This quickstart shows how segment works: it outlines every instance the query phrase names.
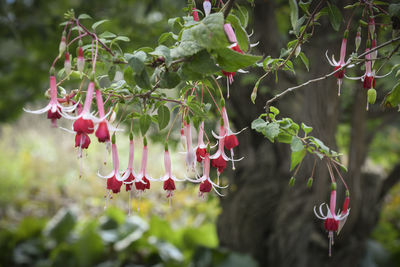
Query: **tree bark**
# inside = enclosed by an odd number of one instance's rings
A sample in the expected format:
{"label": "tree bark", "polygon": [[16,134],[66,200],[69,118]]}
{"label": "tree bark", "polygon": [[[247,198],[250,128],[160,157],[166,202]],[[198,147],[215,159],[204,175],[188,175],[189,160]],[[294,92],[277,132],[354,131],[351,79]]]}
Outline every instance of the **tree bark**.
{"label": "tree bark", "polygon": [[[367,156],[366,115],[365,106],[367,93],[357,86],[351,88],[345,84],[342,90],[353,99],[353,107],[351,111],[351,133],[348,160],[348,173],[344,176],[351,189],[351,213],[340,235],[335,237],[332,257],[328,258],[328,239],[321,220],[317,219],[313,213],[313,207],[329,201],[330,181],[325,163],[318,160],[312,189],[306,187],[307,180],[310,176],[315,157],[306,156],[293,187],[287,186],[291,175],[289,171],[290,161],[290,149],[288,145],[271,143],[261,135],[252,130],[247,130],[239,135],[240,146],[236,154],[246,158],[236,165],[236,171],[228,174],[231,184],[228,195],[221,199],[222,211],[218,220],[218,233],[221,245],[242,252],[248,252],[257,259],[261,266],[295,266],[302,267],[341,266],[357,266],[364,254],[364,249],[368,236],[377,222],[382,198],[381,191],[386,190],[388,185],[384,184],[380,190],[382,182],[376,175],[365,174],[360,170]],[[334,149],[336,148],[335,136],[341,112],[337,92],[336,79],[332,77],[302,89],[296,93],[279,101],[280,116],[288,116],[314,127],[312,134]],[[265,99],[293,84],[294,77],[280,72],[278,85],[274,81],[275,77],[271,77],[264,82],[269,88],[268,93],[258,96],[256,106],[250,103],[251,85],[247,88],[238,85],[238,80],[232,89],[229,109],[231,118],[236,128],[241,129],[250,125],[263,110]],[[302,46],[311,62],[310,74],[297,72],[298,82],[329,73],[332,69],[324,58],[324,54],[327,49],[337,57],[340,46],[340,38],[332,39],[325,33],[331,30],[329,25],[323,25],[317,29],[311,42]],[[266,1],[257,1],[254,9],[255,33],[260,33],[257,37],[264,54],[279,55],[279,49],[284,43],[271,37],[280,35],[276,27],[274,2]],[[344,189],[339,185],[337,206],[341,208],[344,198]],[[397,175],[392,173],[391,186]]]}

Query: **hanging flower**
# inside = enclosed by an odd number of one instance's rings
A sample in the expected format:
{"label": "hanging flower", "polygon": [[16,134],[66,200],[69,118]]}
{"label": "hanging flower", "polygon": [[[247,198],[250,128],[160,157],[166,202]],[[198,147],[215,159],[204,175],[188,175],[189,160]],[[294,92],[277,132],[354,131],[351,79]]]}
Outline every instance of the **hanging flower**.
{"label": "hanging flower", "polygon": [[[334,55],[332,55],[332,62],[329,58],[327,52],[329,51],[326,51],[326,57],[330,65],[333,66],[335,71],[338,70],[333,76],[337,78],[338,88],[338,94],[340,97],[341,87],[345,72],[345,68],[341,69],[342,67],[348,63],[349,62],[345,62],[346,50],[347,42],[348,30],[346,30],[343,38],[342,41],[340,53],[340,60],[337,62],[334,57]],[[353,67],[350,65],[346,67],[348,68]]]}
{"label": "hanging flower", "polygon": [[163,182],[163,188],[167,193],[166,197],[171,201],[171,199],[176,188],[175,183],[175,182],[184,180],[177,179],[173,174],[172,176],[171,160],[170,155],[168,149],[168,145],[166,144],[164,155],[164,157],[165,175],[159,179]]}
{"label": "hanging flower", "polygon": [[95,134],[98,139],[99,142],[108,142],[110,139],[109,129],[110,125],[106,119],[106,115],[105,115],[103,99],[100,90],[96,90],[96,98],[99,115],[100,119],[99,117],[100,122],[99,123],[96,131]]}
{"label": "hanging flower", "polygon": [[225,130],[225,128],[223,124],[221,124],[219,134],[219,136],[212,132],[215,138],[219,139],[218,148],[217,152],[209,158],[212,159],[212,166],[216,168],[217,168],[217,173],[219,179],[220,174],[223,172],[226,167],[226,162],[230,160],[228,156],[227,157],[224,151],[224,140],[226,135]]}
{"label": "hanging flower", "polygon": [[[319,208],[319,214],[318,214],[314,205],[314,213],[316,217],[324,221],[324,227],[327,232],[328,230],[329,246],[329,256],[331,256],[331,248],[334,243],[334,232],[339,232],[339,222],[345,219],[349,215],[348,202],[346,207],[344,205],[343,211],[340,215],[336,215],[335,209],[336,205],[336,183],[333,183],[330,198],[330,205],[322,203]],[[326,206],[327,210],[327,214],[325,216],[322,210],[322,206]],[[344,204],[346,205],[346,200]]]}
{"label": "hanging flower", "polygon": [[103,176],[98,172],[98,176],[102,178],[107,179],[107,189],[111,191],[112,191],[110,199],[111,197],[112,199],[112,193],[117,194],[115,193],[119,193],[124,180],[124,178],[120,176],[119,168],[119,164],[118,153],[116,144],[115,139],[115,133],[112,137],[112,153],[113,169],[109,175]]}
{"label": "hanging flower", "polygon": [[130,135],[130,139],[129,154],[128,165],[127,169],[124,173],[122,177],[126,186],[126,191],[131,191],[132,189],[132,185],[135,180],[136,174],[133,168],[134,154],[134,149],[133,136],[131,132]]}
{"label": "hanging flower", "polygon": [[192,143],[192,139],[190,122],[188,118],[188,116],[184,122],[185,130],[186,145],[185,160],[186,166],[188,170],[197,171],[195,170],[196,164],[196,154],[193,148]]}
{"label": "hanging flower", "polygon": [[191,179],[186,177],[186,179],[192,182],[196,183],[200,183],[199,192],[199,197],[205,197],[205,194],[209,193],[212,189],[220,196],[224,196],[215,188],[227,188],[228,186],[229,185],[222,187],[212,182],[209,175],[210,169],[210,159],[208,151],[205,155],[204,159],[203,170],[203,176],[198,179]]}
{"label": "hanging flower", "polygon": [[136,189],[142,192],[146,190],[146,189],[150,189],[150,180],[151,180],[155,181],[147,174],[147,163],[148,155],[147,140],[148,139],[144,138],[144,145],[142,155],[141,171],[138,173],[135,181],[135,185]]}
{"label": "hanging flower", "polygon": [[[90,137],[85,133],[76,133],[75,138],[75,147],[79,147],[81,151],[81,149],[87,149],[89,146],[91,142]],[[81,152],[80,151],[79,155],[83,154]]]}
{"label": "hanging flower", "polygon": [[206,153],[206,145],[205,145],[203,140],[204,132],[204,121],[203,121],[200,126],[198,137],[198,144],[195,150],[196,150],[196,157],[198,162],[202,162],[204,157]]}
{"label": "hanging flower", "polygon": [[209,0],[204,0],[203,3],[203,7],[205,14],[206,18],[211,12],[212,5],[211,2]]}
{"label": "hanging flower", "polygon": [[50,119],[54,127],[57,127],[57,119],[60,119],[62,115],[63,116],[65,117],[65,112],[71,112],[75,109],[78,104],[78,103],[72,106],[65,107],[60,104],[57,98],[57,86],[56,79],[54,75],[50,75],[50,100],[49,104],[45,107],[41,109],[33,111],[24,108],[23,110],[26,112],[36,114],[41,114],[47,112],[48,116],[48,119]]}

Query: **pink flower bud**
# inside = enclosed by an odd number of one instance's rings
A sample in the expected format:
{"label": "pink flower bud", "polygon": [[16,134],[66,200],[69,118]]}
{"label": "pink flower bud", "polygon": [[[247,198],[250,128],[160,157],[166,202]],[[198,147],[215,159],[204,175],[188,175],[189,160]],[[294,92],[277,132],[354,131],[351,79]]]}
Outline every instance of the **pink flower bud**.
{"label": "pink flower bud", "polygon": [[203,4],[203,8],[205,13],[205,16],[208,16],[211,12],[212,5],[210,1],[208,0],[204,0]]}
{"label": "pink flower bud", "polygon": [[226,23],[225,25],[224,23],[224,30],[226,35],[228,39],[231,43],[237,43],[237,39],[233,29],[230,23]]}
{"label": "pink flower bud", "polygon": [[64,52],[66,48],[66,37],[63,35],[61,39],[61,41],[59,45],[59,55],[62,55]]}
{"label": "pink flower bud", "polygon": [[67,51],[65,54],[64,69],[66,74],[69,75],[70,75],[71,71],[71,66],[70,55]]}
{"label": "pink flower bud", "polygon": [[78,51],[77,64],[77,68],[79,72],[83,72],[84,68],[85,62],[84,58],[83,53],[82,47],[79,47]]}

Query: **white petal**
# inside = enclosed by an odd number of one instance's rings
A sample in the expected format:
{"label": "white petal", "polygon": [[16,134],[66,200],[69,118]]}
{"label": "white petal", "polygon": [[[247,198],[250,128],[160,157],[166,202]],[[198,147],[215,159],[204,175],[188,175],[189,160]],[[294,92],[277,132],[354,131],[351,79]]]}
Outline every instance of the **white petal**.
{"label": "white petal", "polygon": [[109,174],[105,176],[101,175],[99,171],[98,171],[97,175],[101,178],[108,179],[114,176],[114,171],[113,171]]}
{"label": "white petal", "polygon": [[41,114],[47,112],[52,106],[53,105],[49,104],[47,106],[43,108],[38,110],[34,110],[34,111],[23,108],[24,111],[30,113],[37,114]]}

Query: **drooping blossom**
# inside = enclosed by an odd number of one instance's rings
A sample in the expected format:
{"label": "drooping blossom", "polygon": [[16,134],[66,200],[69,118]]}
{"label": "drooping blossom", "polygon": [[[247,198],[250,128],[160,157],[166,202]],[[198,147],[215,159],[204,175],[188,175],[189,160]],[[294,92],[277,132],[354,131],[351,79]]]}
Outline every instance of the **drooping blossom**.
{"label": "drooping blossom", "polygon": [[202,162],[205,156],[206,152],[206,145],[205,145],[203,140],[204,134],[204,120],[200,125],[198,136],[198,143],[196,149],[195,147],[196,153],[196,157],[198,162]]}
{"label": "drooping blossom", "polygon": [[95,134],[98,139],[99,142],[108,142],[110,139],[110,133],[109,135],[110,130],[117,130],[113,128],[112,128],[106,118],[107,117],[104,110],[104,105],[102,95],[100,90],[96,90],[96,100],[100,119],[99,117],[100,123],[99,121],[97,129],[95,133]]}
{"label": "drooping blossom", "polygon": [[118,153],[116,144],[115,139],[115,133],[112,138],[112,152],[113,170],[107,175],[105,176],[101,175],[98,171],[98,176],[101,178],[107,179],[107,190],[109,190],[108,195],[107,193],[106,198],[108,198],[112,199],[112,194],[114,193],[115,194],[120,192],[120,189],[123,183],[123,177],[121,177],[119,169],[119,164]]}
{"label": "drooping blossom", "polygon": [[148,149],[147,144],[147,140],[145,137],[144,141],[144,145],[142,155],[142,159],[140,172],[137,175],[135,181],[135,185],[136,189],[142,192],[146,190],[146,189],[150,189],[150,180],[154,180],[148,174],[146,169],[147,169]]}
{"label": "drooping blossom", "polygon": [[234,157],[234,153],[233,148],[234,148],[239,145],[239,142],[236,136],[238,134],[244,130],[247,128],[245,128],[240,131],[236,133],[235,133],[230,129],[229,125],[229,121],[226,109],[224,105],[223,105],[221,109],[223,119],[224,123],[225,132],[225,136],[223,139],[225,147],[225,148],[231,152],[232,169],[235,170],[235,166],[233,162],[242,160],[243,158],[235,160],[233,157]]}
{"label": "drooping blossom", "polygon": [[211,12],[212,5],[211,2],[209,0],[204,0],[203,3],[203,7],[205,14],[206,18]]}
{"label": "drooping blossom", "polygon": [[[330,65],[333,66],[335,71],[338,70],[333,76],[337,78],[338,90],[338,94],[340,97],[341,87],[345,72],[345,68],[341,69],[343,66],[347,64],[347,62],[345,62],[346,51],[347,41],[348,31],[346,30],[345,34],[342,40],[341,48],[340,53],[340,58],[338,62],[335,59],[333,54],[332,57],[332,62],[329,58],[328,55],[328,51],[326,51],[326,57]],[[347,66],[347,68],[353,67],[351,66]]]}
{"label": "drooping blossom", "polygon": [[84,69],[85,61],[84,57],[83,52],[82,46],[79,46],[78,50],[77,65],[77,70],[82,73]]}
{"label": "drooping blossom", "polygon": [[64,68],[66,75],[70,75],[71,73],[71,64],[70,55],[67,51],[65,54]]}
{"label": "drooping blossom", "polygon": [[[367,101],[367,105],[366,108],[368,111],[369,103],[373,104],[374,103],[376,98],[376,93],[375,88],[376,78],[381,78],[385,77],[390,74],[392,73],[390,72],[384,75],[380,76],[375,75],[375,70],[372,69],[372,64],[371,53],[368,53],[371,50],[367,47],[365,51],[366,52],[365,59],[365,74],[360,77],[350,77],[346,76],[346,78],[353,80],[361,80],[363,84],[363,88],[368,91],[369,101]],[[375,97],[371,97],[374,95]]]}
{"label": "drooping blossom", "polygon": [[[319,206],[319,215],[314,205],[314,212],[317,218],[324,220],[324,227],[327,232],[328,230],[329,246],[329,256],[331,256],[331,248],[334,243],[334,233],[339,231],[340,220],[341,221],[345,220],[348,215],[350,210],[348,209],[349,199],[344,202],[343,211],[338,216],[335,211],[336,205],[336,184],[334,183],[331,191],[330,200],[330,205],[323,203]],[[322,209],[325,206],[327,210],[326,216]],[[343,223],[342,226],[343,228]]]}
{"label": "drooping blossom", "polygon": [[126,186],[126,191],[131,191],[132,189],[132,184],[135,180],[136,174],[133,168],[134,154],[134,149],[133,136],[134,135],[130,134],[130,141],[129,154],[128,165],[127,169],[124,173],[122,177]]}
{"label": "drooping blossom", "polygon": [[[235,76],[236,72],[231,72],[229,71],[222,70],[222,74],[226,77],[227,77],[227,97],[229,98],[230,93],[229,86],[229,85],[233,83],[234,79],[232,78]],[[241,54],[244,54],[237,43],[233,43],[229,48]],[[245,73],[247,73],[248,72],[240,69],[236,71],[238,72]]]}
{"label": "drooping blossom", "polygon": [[220,186],[212,182],[209,175],[210,169],[210,157],[208,151],[205,155],[204,159],[203,170],[203,175],[198,179],[191,179],[186,177],[186,179],[192,182],[196,183],[200,183],[199,190],[199,197],[205,197],[205,194],[209,193],[212,189],[220,196],[224,196],[215,188],[226,188],[229,186]]}
{"label": "drooping blossom", "polygon": [[210,156],[210,159],[212,159],[212,166],[216,168],[217,168],[217,174],[219,179],[220,174],[223,172],[226,167],[227,162],[231,159],[225,154],[224,149],[224,141],[226,134],[224,125],[221,123],[219,134],[219,136],[217,135],[213,132],[211,133],[215,136],[214,137],[218,139],[218,149],[216,153],[214,155]]}
{"label": "drooping blossom", "polygon": [[195,171],[196,165],[196,154],[193,148],[192,143],[191,127],[189,122],[185,121],[184,123],[185,131],[186,144],[185,161],[187,169],[190,170]]}
{"label": "drooping blossom", "polygon": [[184,180],[178,179],[172,174],[171,161],[170,155],[168,150],[168,146],[166,144],[164,155],[164,157],[165,175],[160,178],[160,179],[163,183],[163,188],[167,193],[166,197],[169,199],[169,204],[171,204],[171,199],[173,195],[173,193],[176,189],[175,182],[182,181]]}
{"label": "drooping blossom", "polygon": [[57,127],[57,119],[60,119],[62,115],[63,116],[65,117],[65,112],[71,112],[76,108],[77,104],[76,104],[72,106],[62,106],[59,102],[57,98],[57,86],[56,79],[54,75],[50,75],[50,100],[49,104],[45,107],[41,109],[32,111],[24,108],[23,110],[26,112],[36,114],[41,114],[47,112],[48,114],[48,119],[50,119],[54,127]]}

